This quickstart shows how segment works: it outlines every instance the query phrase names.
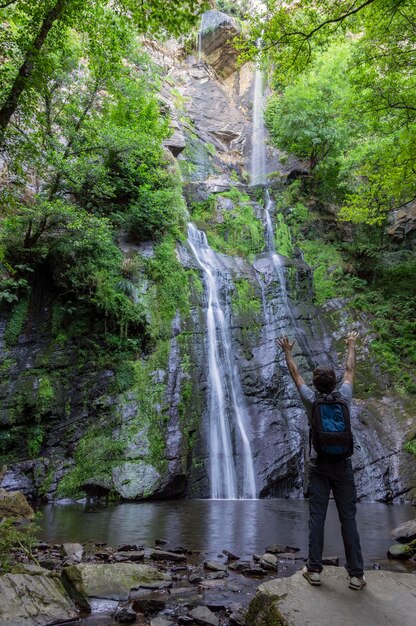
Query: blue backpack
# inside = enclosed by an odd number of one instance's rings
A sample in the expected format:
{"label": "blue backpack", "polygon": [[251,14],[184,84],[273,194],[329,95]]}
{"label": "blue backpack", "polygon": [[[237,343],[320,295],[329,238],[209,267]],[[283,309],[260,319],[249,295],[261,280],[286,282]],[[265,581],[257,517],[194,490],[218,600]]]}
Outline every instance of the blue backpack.
{"label": "blue backpack", "polygon": [[316,393],[313,405],[310,433],[310,440],[319,458],[330,460],[338,460],[348,458],[353,454],[354,445],[351,427],[350,413],[348,405],[346,401],[338,391],[334,391],[329,394]]}

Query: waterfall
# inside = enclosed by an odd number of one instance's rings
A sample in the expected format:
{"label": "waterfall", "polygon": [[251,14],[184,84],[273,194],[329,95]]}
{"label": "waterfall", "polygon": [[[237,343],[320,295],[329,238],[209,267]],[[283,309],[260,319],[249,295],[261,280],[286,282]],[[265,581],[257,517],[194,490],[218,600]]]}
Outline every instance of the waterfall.
{"label": "waterfall", "polygon": [[[209,246],[205,234],[192,224],[188,224],[188,243],[197,262],[203,273],[207,297],[208,388],[209,404],[209,442],[211,497],[217,499],[256,498],[256,490],[253,461],[247,429],[249,420],[233,349],[231,338],[230,328],[227,324],[227,307],[220,302],[219,293],[219,283],[223,269],[215,252]],[[242,480],[238,479],[240,474],[236,469],[242,469]]]}
{"label": "waterfall", "polygon": [[250,181],[251,185],[266,184],[266,159],[265,138],[264,115],[264,89],[263,76],[259,62],[256,65],[254,81],[254,98],[253,113],[252,136],[251,166],[250,177]]}
{"label": "waterfall", "polygon": [[270,211],[274,208],[274,203],[270,197],[269,190],[266,188],[265,197],[265,214],[266,230],[265,234],[266,244],[266,250],[270,255],[275,273],[279,283],[281,303],[285,317],[289,320],[289,326],[294,334],[297,341],[303,353],[312,367],[313,365],[313,360],[308,343],[304,328],[299,323],[294,316],[289,298],[284,269],[284,264],[282,261],[282,256],[277,253],[276,254],[274,232]]}
{"label": "waterfall", "polygon": [[198,63],[200,64],[202,61],[202,17],[201,19],[199,29],[196,38],[196,46],[198,53]]}

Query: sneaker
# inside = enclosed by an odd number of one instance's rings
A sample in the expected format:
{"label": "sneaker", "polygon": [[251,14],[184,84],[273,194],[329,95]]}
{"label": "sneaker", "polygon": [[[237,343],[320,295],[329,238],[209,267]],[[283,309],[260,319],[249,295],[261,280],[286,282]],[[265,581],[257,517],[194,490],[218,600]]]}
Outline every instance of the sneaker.
{"label": "sneaker", "polygon": [[366,584],[366,581],[365,576],[359,577],[353,576],[349,578],[349,588],[353,589],[354,590],[359,590],[363,588]]}
{"label": "sneaker", "polygon": [[321,584],[321,580],[320,573],[318,572],[309,571],[306,566],[305,566],[302,571],[302,575],[306,578],[311,585],[316,586],[320,586]]}

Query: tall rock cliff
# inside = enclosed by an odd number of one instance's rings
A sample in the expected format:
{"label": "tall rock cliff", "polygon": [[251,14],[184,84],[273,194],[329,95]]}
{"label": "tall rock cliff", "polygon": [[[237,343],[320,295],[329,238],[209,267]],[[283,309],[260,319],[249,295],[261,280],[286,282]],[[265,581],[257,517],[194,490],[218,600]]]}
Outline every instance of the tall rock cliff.
{"label": "tall rock cliff", "polygon": [[[171,114],[172,136],[164,143],[181,169],[191,221],[212,234],[218,291],[230,332],[234,361],[244,395],[258,497],[303,497],[304,473],[308,450],[308,433],[304,412],[275,340],[285,333],[297,338],[296,358],[306,381],[311,381],[311,370],[316,364],[331,363],[341,378],[344,364],[343,336],[353,327],[367,334],[366,319],[351,319],[342,301],[333,301],[319,309],[314,306],[311,271],[301,258],[279,257],[279,266],[266,244],[265,188],[249,186],[248,174],[251,151],[254,65],[247,63],[239,68],[232,38],[239,30],[233,19],[212,10],[204,16],[200,33],[201,59],[196,49],[186,52],[187,44],[143,42],[152,58],[162,69],[161,105]],[[0,344],[2,361],[0,437],[9,467],[0,486],[20,489],[27,495],[54,499],[59,481],[75,469],[86,440],[92,448],[101,428],[111,434],[111,440],[128,442],[122,451],[109,447],[109,470],[100,475],[84,475],[83,486],[87,493],[98,495],[113,492],[126,499],[209,496],[210,446],[208,416],[212,382],[208,365],[206,277],[186,241],[177,245],[177,255],[191,278],[191,307],[187,314],[176,315],[163,359],[156,356],[134,366],[135,386],[128,367],[116,370],[94,354],[92,347],[50,341],[55,306],[51,268],[47,268],[34,293],[16,344],[13,348]],[[384,390],[383,380],[368,357],[368,346],[365,340],[358,356],[358,372],[353,416],[356,444],[354,459],[359,498],[383,500],[401,499],[410,490],[416,462],[402,449],[411,425],[409,408],[404,400]],[[298,175],[303,165],[289,160],[282,165],[277,151],[267,144],[266,161],[271,196],[276,202],[288,178]],[[120,237],[120,246],[126,259],[153,257],[152,243],[139,246]],[[16,456],[7,458],[8,444],[29,433],[30,446],[16,446]],[[144,279],[137,286],[143,299],[153,286]],[[231,426],[237,470],[242,465],[235,439],[235,426]],[[240,224],[238,216],[242,210],[248,219]],[[273,202],[270,216],[276,218]],[[0,328],[4,335],[7,321]]]}

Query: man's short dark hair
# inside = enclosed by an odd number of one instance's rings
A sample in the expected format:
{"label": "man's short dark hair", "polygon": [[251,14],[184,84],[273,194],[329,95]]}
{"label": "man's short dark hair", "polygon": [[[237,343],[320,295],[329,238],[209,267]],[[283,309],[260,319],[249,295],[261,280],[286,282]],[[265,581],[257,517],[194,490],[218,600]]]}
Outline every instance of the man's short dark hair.
{"label": "man's short dark hair", "polygon": [[313,384],[317,391],[321,393],[326,394],[331,393],[335,389],[336,383],[336,375],[333,369],[328,367],[323,367],[317,366],[313,371]]}

